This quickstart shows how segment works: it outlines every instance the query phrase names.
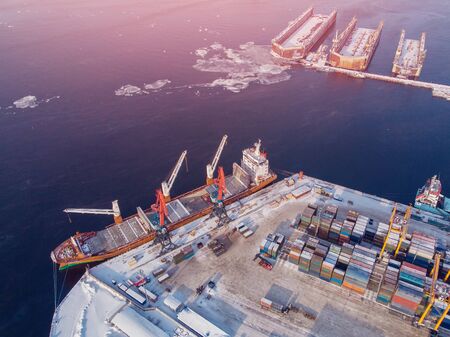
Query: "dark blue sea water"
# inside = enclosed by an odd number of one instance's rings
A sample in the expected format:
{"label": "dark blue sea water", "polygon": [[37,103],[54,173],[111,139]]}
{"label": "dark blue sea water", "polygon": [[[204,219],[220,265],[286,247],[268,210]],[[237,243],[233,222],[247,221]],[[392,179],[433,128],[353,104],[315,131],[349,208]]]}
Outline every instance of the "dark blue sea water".
{"label": "dark blue sea water", "polygon": [[[198,58],[193,52],[216,41],[231,49],[249,41],[264,46],[312,1],[236,0],[232,1],[52,0],[2,0],[0,4],[0,197],[0,336],[47,336],[54,307],[52,268],[49,254],[54,247],[76,231],[97,230],[112,221],[109,217],[74,216],[71,224],[61,210],[67,207],[109,207],[112,200],[119,199],[122,211],[126,215],[153,202],[154,190],[167,175],[182,150],[188,149],[189,173],[181,172],[175,184],[174,194],[192,189],[204,181],[205,167],[224,132],[230,137],[220,162],[229,170],[233,161],[240,159],[240,151],[260,137],[269,154],[272,167],[292,171],[304,170],[306,174],[406,203],[413,201],[416,190],[431,174],[440,173],[446,194],[450,194],[450,102],[432,97],[430,91],[374,81],[351,79],[341,75],[320,73],[296,67],[288,71],[290,80],[270,85],[252,84],[238,94],[220,88],[185,87],[190,84],[206,83],[218,78],[219,74],[199,72],[192,67]],[[426,30],[428,54],[421,79],[450,85],[450,6],[448,1],[313,0],[318,12],[327,13],[335,6],[339,9],[336,28],[342,29],[353,14],[357,15],[361,26],[375,27],[382,18],[385,22],[381,41],[369,70],[388,75],[400,32],[405,27],[408,37],[416,38]],[[171,79],[170,89],[132,97],[114,96],[115,90],[126,84],[144,85],[160,79]],[[16,99],[32,94],[40,100],[56,96],[62,97],[29,109],[8,108]],[[72,271],[67,275],[66,290],[76,282],[82,271]]]}

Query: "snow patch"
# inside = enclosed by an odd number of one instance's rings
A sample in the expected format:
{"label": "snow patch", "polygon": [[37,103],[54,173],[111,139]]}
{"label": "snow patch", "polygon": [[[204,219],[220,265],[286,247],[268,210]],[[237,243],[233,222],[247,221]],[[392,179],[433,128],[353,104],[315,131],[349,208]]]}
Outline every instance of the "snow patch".
{"label": "snow patch", "polygon": [[[278,64],[279,61],[273,58],[270,53],[270,46],[255,45],[254,41],[239,45],[239,49],[226,48],[221,44],[216,42],[208,47],[197,49],[198,50],[194,53],[202,58],[197,59],[193,67],[198,71],[205,72],[221,73],[223,75],[209,83],[198,85],[204,87],[221,87],[234,93],[238,93],[247,88],[252,82],[256,82],[265,85],[273,84],[289,80],[291,76],[287,71],[290,67],[286,65]],[[197,52],[201,50],[201,55]]]}

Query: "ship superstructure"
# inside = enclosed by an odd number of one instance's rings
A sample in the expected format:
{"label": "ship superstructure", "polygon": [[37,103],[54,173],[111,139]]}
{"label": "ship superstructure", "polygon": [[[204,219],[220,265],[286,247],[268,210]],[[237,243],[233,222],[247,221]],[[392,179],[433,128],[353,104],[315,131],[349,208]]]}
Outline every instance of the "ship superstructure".
{"label": "ship superstructure", "polygon": [[425,42],[426,34],[422,32],[419,40],[405,39],[405,30],[402,29],[399,42],[394,58],[392,71],[393,75],[404,78],[412,78],[414,79],[419,77],[421,72],[426,55]]}
{"label": "ship superstructure", "polygon": [[320,14],[314,14],[314,8],[312,6],[297,18],[289,23],[288,27],[272,40],[272,47],[271,51],[272,55],[286,59],[299,60],[305,57],[314,46],[325,34],[336,21],[337,10],[333,10],[330,14],[326,15]]}
{"label": "ship superstructure", "polygon": [[379,42],[383,25],[383,21],[381,21],[376,29],[362,28],[356,27],[357,21],[356,17],[353,17],[344,31],[343,31],[333,39],[333,44],[330,53],[330,57],[329,61],[332,66],[352,70],[365,71],[369,65],[372,57]]}
{"label": "ship superstructure", "polygon": [[450,217],[450,199],[445,197],[442,193],[442,185],[439,176],[435,175],[427,180],[426,184],[418,190],[415,200],[415,207],[420,209],[426,211],[444,216]]}
{"label": "ship superstructure", "polygon": [[[52,251],[51,258],[62,269],[85,263],[99,262],[121,254],[156,238],[156,233],[154,226],[158,221],[158,212],[153,208],[144,210],[138,206],[136,214],[108,226],[102,230],[75,234],[65,241]],[[270,170],[266,152],[260,151],[261,143],[259,140],[253,147],[243,150],[242,167],[234,162],[232,175],[225,177],[226,190],[224,191],[223,204],[227,205],[258,191],[276,180],[277,176]],[[165,220],[166,231],[170,232],[178,228],[212,212],[214,208],[214,204],[210,197],[218,190],[217,184],[210,183],[172,199],[166,203],[167,213]]]}

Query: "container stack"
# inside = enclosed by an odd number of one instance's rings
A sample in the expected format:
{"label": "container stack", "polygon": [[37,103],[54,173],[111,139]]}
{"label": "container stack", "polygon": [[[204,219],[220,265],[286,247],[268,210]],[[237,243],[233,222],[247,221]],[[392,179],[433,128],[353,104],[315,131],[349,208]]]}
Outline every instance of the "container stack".
{"label": "container stack", "polygon": [[350,259],[352,255],[353,250],[353,246],[349,244],[344,244],[340,249],[340,253],[335,267],[332,274],[331,283],[341,286],[343,283],[344,277],[347,269],[350,262]]}
{"label": "container stack", "polygon": [[292,242],[291,243],[291,248],[289,253],[288,260],[289,262],[294,264],[297,265],[299,264],[300,256],[305,244],[305,242],[304,241],[300,239],[296,239],[296,241]]}
{"label": "container stack", "polygon": [[182,249],[182,251],[184,256],[184,260],[187,260],[193,257],[194,255],[194,251],[191,244],[187,246]]}
{"label": "container stack", "polygon": [[369,279],[374,267],[375,262],[377,253],[374,251],[365,247],[358,245],[356,245],[353,251],[353,253],[344,278],[343,286],[356,292],[362,295],[364,294],[369,282]]}
{"label": "container stack", "polygon": [[380,247],[382,247],[386,238],[389,228],[389,227],[387,224],[383,223],[379,223],[377,229],[373,242],[374,244]]}
{"label": "container stack", "polygon": [[369,220],[369,221],[367,224],[363,239],[363,241],[370,243],[375,243],[375,237],[378,229],[379,223]]}
{"label": "container stack", "polygon": [[328,239],[328,233],[330,228],[333,221],[336,217],[338,209],[337,206],[331,205],[327,205],[320,215],[320,221],[318,231],[318,236],[323,239]]}
{"label": "container stack", "polygon": [[299,266],[299,270],[306,272],[309,272],[310,267],[312,258],[316,248],[319,243],[318,239],[313,237],[309,237],[303,250],[300,257]]}
{"label": "container stack", "polygon": [[360,244],[364,236],[367,225],[369,221],[369,218],[365,216],[359,215],[358,216],[358,217],[350,237],[350,242],[354,244]]}
{"label": "container stack", "polygon": [[284,235],[278,233],[272,234],[274,233],[269,233],[265,239],[261,242],[260,247],[260,254],[261,254],[270,258],[276,259],[278,255],[285,240],[285,239]]}
{"label": "container stack", "polygon": [[263,297],[264,298],[261,298],[260,302],[261,308],[265,309],[266,310],[271,310],[272,304],[273,302],[272,301],[268,299]]}
{"label": "container stack", "polygon": [[390,259],[379,291],[377,297],[377,302],[387,305],[390,303],[397,286],[401,263],[395,260]]}
{"label": "container stack", "polygon": [[334,243],[338,243],[341,230],[342,230],[342,223],[337,221],[333,221],[328,234],[329,241]]}
{"label": "container stack", "polygon": [[194,255],[194,251],[191,245],[188,245],[180,250],[180,252],[179,252],[173,256],[173,262],[176,264],[180,263],[185,260],[187,260],[193,257]]}
{"label": "container stack", "polygon": [[426,277],[426,269],[407,262],[403,262],[400,268],[398,287],[391,301],[391,307],[403,313],[411,316],[415,314],[422,300]]}
{"label": "container stack", "polygon": [[320,277],[321,270],[322,266],[322,264],[327,254],[330,245],[328,242],[320,240],[315,249],[311,260],[310,271],[311,274],[317,277]]}
{"label": "container stack", "polygon": [[307,227],[308,228],[312,221],[312,217],[315,215],[317,207],[316,205],[309,204],[308,207],[305,208],[301,216],[300,223],[299,221],[298,228],[304,231]]}
{"label": "container stack", "polygon": [[406,261],[419,266],[426,268],[429,266],[433,259],[436,246],[436,238],[428,236],[418,232],[413,232],[409,249],[406,257]]}
{"label": "container stack", "polygon": [[387,268],[389,259],[387,258],[383,258],[382,261],[375,263],[374,268],[370,276],[369,281],[367,288],[367,289],[372,291],[378,293],[379,290]]}
{"label": "container stack", "polygon": [[346,219],[343,224],[342,227],[339,237],[339,244],[349,243],[350,241],[350,237],[354,227],[355,223]]}
{"label": "container stack", "polygon": [[331,281],[332,277],[333,271],[337,263],[341,249],[340,247],[334,244],[331,244],[327,255],[324,261],[323,261],[321,270],[320,274],[320,278],[327,281]]}

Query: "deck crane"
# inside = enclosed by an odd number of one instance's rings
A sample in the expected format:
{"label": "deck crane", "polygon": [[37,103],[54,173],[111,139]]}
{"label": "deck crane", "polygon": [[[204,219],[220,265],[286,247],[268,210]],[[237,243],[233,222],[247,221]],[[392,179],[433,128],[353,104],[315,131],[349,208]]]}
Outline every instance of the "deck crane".
{"label": "deck crane", "polygon": [[227,141],[228,136],[224,134],[221,141],[213,159],[212,162],[207,164],[206,169],[207,174],[206,185],[210,185],[214,183],[214,173],[222,152]]}
{"label": "deck crane", "polygon": [[147,227],[154,230],[156,234],[155,243],[161,243],[161,255],[175,248],[175,245],[171,242],[170,234],[167,229],[166,224],[166,217],[168,216],[168,212],[164,196],[161,190],[156,190],[156,202],[151,207],[152,211],[155,211],[150,219],[140,207],[137,208],[138,215],[140,219],[144,222]]}
{"label": "deck crane", "polygon": [[406,210],[403,220],[402,226],[402,230],[397,247],[394,254],[394,257],[397,257],[399,251],[402,243],[406,237],[407,232],[408,228],[408,222],[410,218],[411,214],[412,207],[410,204]]}
{"label": "deck crane", "polygon": [[175,166],[174,167],[168,180],[162,182],[162,192],[166,203],[170,201],[170,191],[172,187],[183,162],[186,158],[187,153],[187,149],[181,153],[181,154]]}
{"label": "deck crane", "polygon": [[118,224],[122,223],[122,219],[120,209],[118,204],[118,200],[114,200],[112,203],[112,209],[95,209],[73,208],[67,208],[62,211],[68,214],[72,213],[83,214],[88,214],[109,215],[113,215],[114,217],[114,221],[117,225]]}
{"label": "deck crane", "polygon": [[227,214],[223,200],[224,200],[224,196],[226,189],[226,181],[224,172],[223,167],[218,167],[218,178],[214,180],[217,187],[217,191],[213,191],[211,194],[211,200],[213,203],[213,211],[210,216],[217,216],[218,220],[218,227],[222,226],[229,222],[230,220]]}
{"label": "deck crane", "polygon": [[434,259],[434,265],[432,271],[431,269],[432,282],[430,290],[430,300],[425,310],[421,316],[418,322],[418,325],[423,325],[423,322],[429,313],[433,306],[435,302],[436,297],[435,296],[435,285],[438,277],[439,271],[439,267],[441,255],[437,253],[436,252]]}
{"label": "deck crane", "polygon": [[381,250],[380,252],[379,259],[381,260],[383,256],[387,243],[394,221],[397,210],[397,204],[395,204],[393,208],[389,223],[389,228]]}

